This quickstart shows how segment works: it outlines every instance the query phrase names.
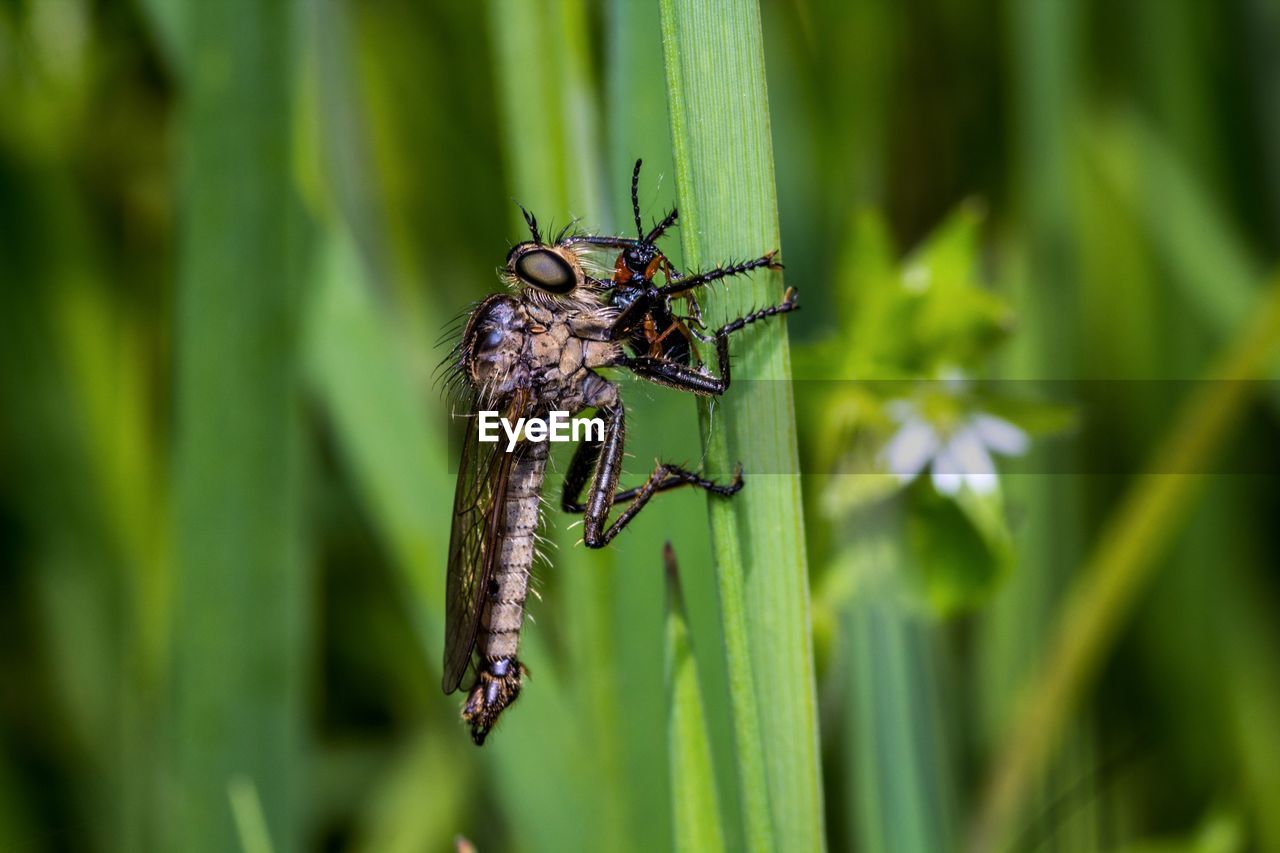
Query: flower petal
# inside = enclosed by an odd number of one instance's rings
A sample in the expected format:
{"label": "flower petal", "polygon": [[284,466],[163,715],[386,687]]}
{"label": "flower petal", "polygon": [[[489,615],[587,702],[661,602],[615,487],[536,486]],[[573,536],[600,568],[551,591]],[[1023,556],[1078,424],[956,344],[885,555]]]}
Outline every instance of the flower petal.
{"label": "flower petal", "polygon": [[891,418],[899,424],[902,425],[910,420],[919,418],[919,408],[915,402],[905,399],[896,399],[888,401],[885,407]]}
{"label": "flower petal", "polygon": [[964,479],[961,473],[941,471],[936,466],[931,473],[931,477],[934,488],[941,494],[952,496],[958,494],[963,484]]}
{"label": "flower petal", "polygon": [[1025,431],[1006,420],[989,414],[977,414],[971,419],[971,424],[983,443],[994,452],[1008,456],[1017,456],[1026,453],[1030,444],[1029,437]]}
{"label": "flower petal", "polygon": [[946,454],[954,459],[957,471],[966,475],[995,476],[996,470],[992,459],[977,430],[971,427],[967,427],[960,430],[953,435],[946,448]]}
{"label": "flower petal", "polygon": [[987,474],[966,472],[963,476],[966,485],[974,492],[980,495],[987,495],[995,492],[998,486],[998,476],[994,474]]}
{"label": "flower petal", "polygon": [[932,273],[929,267],[921,263],[913,263],[902,272],[902,284],[905,290],[911,293],[922,293],[928,289],[931,283]]}
{"label": "flower petal", "polygon": [[939,447],[939,438],[932,426],[918,417],[913,417],[895,434],[884,448],[883,457],[886,469],[903,483],[915,478],[922,471]]}

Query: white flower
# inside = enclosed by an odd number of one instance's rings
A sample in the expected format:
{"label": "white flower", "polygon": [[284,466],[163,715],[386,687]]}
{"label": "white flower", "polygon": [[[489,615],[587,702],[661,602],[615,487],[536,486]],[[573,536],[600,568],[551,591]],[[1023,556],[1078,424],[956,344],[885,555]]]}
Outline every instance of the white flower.
{"label": "white flower", "polygon": [[917,263],[909,266],[902,272],[902,284],[904,289],[910,293],[917,294],[925,292],[930,286],[932,277],[930,268],[923,264]]}
{"label": "white flower", "polygon": [[998,481],[992,453],[1008,456],[1022,455],[1029,447],[1029,438],[1023,430],[1001,418],[983,413],[975,413],[957,421],[951,428],[941,430],[922,416],[917,406],[907,401],[895,401],[889,405],[889,414],[902,425],[885,446],[883,456],[886,469],[904,484],[913,480],[929,466],[934,487],[942,494],[955,495],[966,485],[976,493],[985,494],[995,491]]}

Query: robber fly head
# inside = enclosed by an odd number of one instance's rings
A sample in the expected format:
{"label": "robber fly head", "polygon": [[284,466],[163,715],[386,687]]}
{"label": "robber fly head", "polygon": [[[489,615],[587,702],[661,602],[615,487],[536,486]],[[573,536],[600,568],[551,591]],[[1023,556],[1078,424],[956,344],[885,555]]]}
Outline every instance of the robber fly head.
{"label": "robber fly head", "polygon": [[531,288],[536,292],[554,297],[568,296],[588,285],[589,279],[583,267],[582,260],[574,249],[564,243],[563,237],[568,228],[549,243],[544,242],[536,220],[530,212],[521,205],[521,209],[533,239],[518,244],[511,249],[506,260],[504,276],[512,286]]}
{"label": "robber fly head", "polygon": [[550,246],[532,242],[525,242],[514,246],[507,258],[506,275],[516,284],[535,288],[544,293],[556,296],[568,295],[585,284],[585,275],[580,261],[572,251],[560,246]]}

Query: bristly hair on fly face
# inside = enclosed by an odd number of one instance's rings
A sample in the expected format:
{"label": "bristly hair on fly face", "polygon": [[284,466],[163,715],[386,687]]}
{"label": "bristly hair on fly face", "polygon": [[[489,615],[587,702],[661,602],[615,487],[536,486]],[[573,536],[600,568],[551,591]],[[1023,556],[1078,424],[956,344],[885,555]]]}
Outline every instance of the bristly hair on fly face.
{"label": "bristly hair on fly face", "polygon": [[483,300],[476,300],[468,305],[448,321],[435,344],[436,348],[447,346],[447,351],[432,371],[432,385],[440,391],[452,410],[464,407],[469,402],[470,390],[462,363],[463,333],[470,319]]}

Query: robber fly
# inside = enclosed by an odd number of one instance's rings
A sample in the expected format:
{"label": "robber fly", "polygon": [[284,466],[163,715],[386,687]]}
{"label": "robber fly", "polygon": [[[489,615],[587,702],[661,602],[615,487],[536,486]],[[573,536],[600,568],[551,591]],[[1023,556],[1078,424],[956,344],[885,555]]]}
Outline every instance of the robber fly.
{"label": "robber fly", "polygon": [[[655,242],[678,221],[678,211],[674,208],[648,232],[644,230],[639,201],[639,178],[643,160],[636,159],[631,179],[631,198],[636,238],[592,235],[576,235],[568,239],[569,245],[619,249],[610,280],[604,284],[610,291],[610,304],[620,312],[619,324],[629,329],[627,343],[634,354],[661,358],[687,365],[694,363],[694,337],[706,343],[715,343],[717,338],[700,333],[703,328],[700,306],[694,294],[695,289],[718,280],[763,268],[780,269],[775,251],[750,261],[726,264],[707,272],[684,277]],[[782,313],[796,307],[792,290],[773,313]],[[676,315],[672,303],[674,298],[684,298],[690,316]],[[656,284],[660,273],[664,284]]]}
{"label": "robber fly", "polygon": [[[453,355],[454,379],[469,391],[471,412],[500,409],[508,420],[596,408],[606,424],[603,439],[580,442],[564,480],[562,507],[584,515],[583,539],[587,547],[600,548],[613,539],[658,492],[690,485],[722,496],[734,495],[742,486],[740,465],[731,483],[719,484],[677,465],[660,462],[642,486],[618,491],[624,450],[625,410],[616,385],[596,372],[597,368],[622,367],[652,381],[704,395],[722,393],[729,383],[727,348],[720,377],[662,356],[628,356],[623,348],[634,330],[611,302],[604,282],[587,274],[580,251],[561,234],[553,243],[544,243],[533,215],[524,212],[533,239],[512,247],[501,275],[514,293],[489,295],[472,311]],[[443,690],[454,692],[477,657],[476,676],[461,713],[478,745],[483,743],[502,711],[518,698],[525,670],[516,656],[534,555],[549,444],[521,440],[509,453],[500,442],[481,447],[474,423],[467,426],[455,495],[448,572]],[[743,317],[716,332],[717,346],[731,332],[781,311],[774,307]],[[611,524],[608,517],[616,503],[628,504]],[[577,502],[589,483],[586,503]]]}

